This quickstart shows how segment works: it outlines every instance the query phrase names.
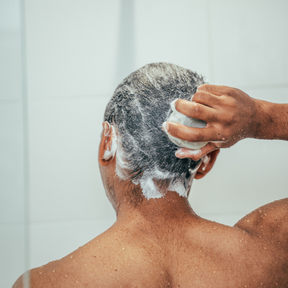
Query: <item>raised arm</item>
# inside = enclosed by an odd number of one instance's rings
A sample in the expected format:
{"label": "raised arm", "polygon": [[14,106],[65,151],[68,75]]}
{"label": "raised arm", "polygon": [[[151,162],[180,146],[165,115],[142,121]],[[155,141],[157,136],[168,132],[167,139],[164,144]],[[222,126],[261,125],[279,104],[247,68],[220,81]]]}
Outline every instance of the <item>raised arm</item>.
{"label": "raised arm", "polygon": [[198,87],[197,91],[192,98],[192,102],[179,99],[175,105],[176,110],[190,117],[203,120],[208,123],[205,128],[192,128],[179,124],[171,122],[167,122],[166,128],[168,133],[175,137],[193,142],[209,142],[207,145],[197,151],[193,151],[183,148],[179,149],[175,155],[180,158],[191,158],[196,161],[209,152],[219,148],[226,148],[230,147],[242,139],[246,138],[269,139],[277,139],[288,140],[288,104],[277,104],[261,100],[255,99],[238,89],[225,86],[220,86],[204,84]]}

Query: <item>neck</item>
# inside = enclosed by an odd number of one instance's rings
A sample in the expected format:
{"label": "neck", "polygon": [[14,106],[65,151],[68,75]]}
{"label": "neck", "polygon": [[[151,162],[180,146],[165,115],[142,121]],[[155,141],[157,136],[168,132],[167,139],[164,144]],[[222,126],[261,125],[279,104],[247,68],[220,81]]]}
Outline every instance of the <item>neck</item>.
{"label": "neck", "polygon": [[148,199],[144,198],[142,202],[136,206],[124,200],[119,205],[117,211],[117,222],[135,222],[134,219],[138,224],[141,218],[142,224],[146,223],[150,225],[164,225],[168,223],[172,225],[173,223],[177,225],[177,223],[182,222],[185,218],[190,220],[199,218],[195,213],[189,203],[188,198],[180,196],[175,192],[167,191],[164,197],[156,199]]}

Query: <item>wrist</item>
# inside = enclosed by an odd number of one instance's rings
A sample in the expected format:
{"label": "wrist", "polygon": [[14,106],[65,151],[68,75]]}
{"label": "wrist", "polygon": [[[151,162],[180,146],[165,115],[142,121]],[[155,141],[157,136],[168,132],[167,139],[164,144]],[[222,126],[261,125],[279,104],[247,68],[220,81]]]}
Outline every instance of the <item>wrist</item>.
{"label": "wrist", "polygon": [[255,104],[255,111],[252,122],[252,128],[253,126],[252,133],[252,138],[263,139],[272,139],[270,134],[271,128],[271,123],[273,123],[273,120],[271,116],[271,110],[273,110],[271,106],[274,104],[263,100],[255,99],[253,99]]}

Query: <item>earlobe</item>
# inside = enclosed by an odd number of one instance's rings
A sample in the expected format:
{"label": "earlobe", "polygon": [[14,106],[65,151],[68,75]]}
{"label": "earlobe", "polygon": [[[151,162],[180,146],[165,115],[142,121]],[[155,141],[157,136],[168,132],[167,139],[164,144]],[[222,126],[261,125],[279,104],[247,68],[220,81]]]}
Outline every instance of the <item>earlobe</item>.
{"label": "earlobe", "polygon": [[220,148],[209,153],[203,157],[201,165],[200,165],[194,178],[196,179],[200,179],[204,177],[213,167],[217,157],[220,151]]}
{"label": "earlobe", "polygon": [[102,124],[103,126],[103,131],[101,140],[99,148],[99,153],[98,160],[100,165],[103,166],[107,166],[109,162],[112,158],[114,158],[117,148],[117,138],[114,127],[111,125],[106,121]]}

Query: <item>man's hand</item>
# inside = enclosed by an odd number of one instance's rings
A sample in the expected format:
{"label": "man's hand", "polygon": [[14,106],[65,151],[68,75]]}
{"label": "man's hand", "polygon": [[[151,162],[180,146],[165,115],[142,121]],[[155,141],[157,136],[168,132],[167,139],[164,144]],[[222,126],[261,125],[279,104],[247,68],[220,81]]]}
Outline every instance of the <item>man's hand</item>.
{"label": "man's hand", "polygon": [[246,138],[255,137],[259,125],[257,123],[261,123],[259,112],[261,104],[258,100],[252,98],[242,91],[238,89],[232,88],[225,86],[220,86],[204,84],[198,87],[197,91],[192,98],[192,102],[180,99],[176,101],[175,106],[176,110],[185,115],[194,118],[204,120],[207,124],[205,128],[192,128],[179,124],[171,122],[167,122],[166,128],[168,133],[175,137],[192,142],[210,142],[198,150],[191,150],[184,148],[179,149],[176,153],[177,158],[191,158],[194,160],[198,160],[206,154],[219,148],[226,148],[230,147],[242,139]]}

